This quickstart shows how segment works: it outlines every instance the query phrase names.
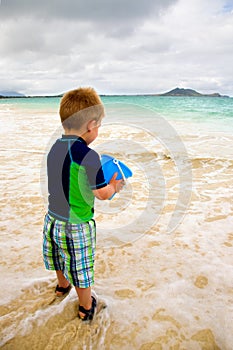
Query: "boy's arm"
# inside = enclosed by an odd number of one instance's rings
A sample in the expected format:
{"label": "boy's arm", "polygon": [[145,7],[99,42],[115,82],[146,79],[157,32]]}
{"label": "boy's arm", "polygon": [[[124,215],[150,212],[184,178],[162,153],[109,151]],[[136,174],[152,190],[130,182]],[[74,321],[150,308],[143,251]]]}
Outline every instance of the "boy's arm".
{"label": "boy's arm", "polygon": [[102,188],[94,190],[93,191],[95,197],[101,200],[105,200],[111,198],[114,193],[118,192],[122,189],[124,185],[124,181],[122,180],[116,180],[117,174],[118,173],[115,173],[110,181],[108,185]]}

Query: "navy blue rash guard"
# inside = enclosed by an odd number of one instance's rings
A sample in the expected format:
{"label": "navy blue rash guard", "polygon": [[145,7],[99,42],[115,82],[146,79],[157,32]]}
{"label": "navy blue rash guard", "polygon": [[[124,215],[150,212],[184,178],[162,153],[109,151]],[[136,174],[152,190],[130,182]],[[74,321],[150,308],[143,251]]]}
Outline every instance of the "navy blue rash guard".
{"label": "navy blue rash guard", "polygon": [[88,221],[93,218],[94,212],[94,195],[92,190],[102,188],[107,186],[102,169],[99,156],[95,151],[88,147],[85,141],[80,137],[69,135],[63,135],[61,139],[58,139],[52,147],[48,155],[47,160],[48,190],[49,193],[48,202],[49,200],[48,213],[59,220],[74,223],[79,223]]}

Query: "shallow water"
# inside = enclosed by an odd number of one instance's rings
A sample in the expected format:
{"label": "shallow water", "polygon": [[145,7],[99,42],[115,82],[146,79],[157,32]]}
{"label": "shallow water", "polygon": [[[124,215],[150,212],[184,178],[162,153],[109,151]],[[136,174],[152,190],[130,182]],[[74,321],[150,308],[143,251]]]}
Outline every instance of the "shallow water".
{"label": "shallow water", "polygon": [[42,108],[29,108],[13,105],[1,105],[1,188],[2,192],[1,207],[1,237],[0,252],[2,257],[0,267],[2,286],[0,312],[0,345],[2,349],[137,349],[178,349],[199,350],[212,349],[231,350],[233,340],[231,323],[233,315],[233,260],[232,255],[233,229],[232,175],[233,171],[232,134],[218,121],[202,123],[177,118],[165,119],[140,108],[122,104],[108,106],[108,116],[93,147],[101,153],[110,153],[124,161],[132,168],[134,175],[128,182],[127,187],[111,201],[96,202],[97,239],[96,276],[95,290],[99,296],[100,304],[106,303],[107,307],[99,312],[91,325],[82,323],[77,317],[78,302],[74,289],[61,303],[54,303],[54,289],[56,285],[54,274],[44,270],[41,251],[42,230],[46,201],[46,177],[43,168],[45,155],[49,145],[61,132],[54,106],[47,112]]}

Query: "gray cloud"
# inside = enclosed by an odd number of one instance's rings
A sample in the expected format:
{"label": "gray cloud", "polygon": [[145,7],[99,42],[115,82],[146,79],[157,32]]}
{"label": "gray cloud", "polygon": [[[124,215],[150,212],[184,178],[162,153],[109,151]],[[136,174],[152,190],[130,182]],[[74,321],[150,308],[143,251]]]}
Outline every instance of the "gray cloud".
{"label": "gray cloud", "polygon": [[133,20],[147,16],[152,12],[156,13],[175,2],[175,0],[146,0],[142,1],[128,0],[101,0],[97,1],[93,0],[70,0],[66,1],[62,0],[49,0],[51,1],[43,0],[38,1],[24,0],[1,0],[1,9],[0,16],[2,20],[14,17],[27,17],[31,16],[49,19],[53,18],[72,19],[89,21],[89,20],[109,22],[109,21],[118,22]]}
{"label": "gray cloud", "polygon": [[[128,0],[84,0],[70,0],[66,1],[62,0],[42,0],[38,1],[24,0],[2,0],[0,8],[0,19],[2,23],[10,20],[14,21],[16,27],[23,26],[22,21],[33,21],[41,24],[41,29],[34,31],[30,31],[30,37],[41,34],[51,21],[56,23],[56,27],[61,27],[65,28],[77,26],[77,29],[73,31],[72,36],[76,37],[75,32],[79,35],[77,40],[82,41],[88,33],[94,32],[97,37],[99,33],[104,33],[106,36],[114,38],[124,38],[128,36],[133,35],[137,26],[143,23],[144,19],[153,16],[154,19],[159,17],[162,11],[177,2],[177,0],[146,0],[142,1]],[[90,27],[87,32],[84,30],[78,31],[80,25],[85,25]],[[70,37],[67,37],[69,42]]]}
{"label": "gray cloud", "polygon": [[1,34],[0,33],[1,43],[0,52],[5,52],[10,54],[16,52],[20,53],[26,50],[51,53],[58,53],[63,51],[69,54],[78,44],[88,43],[94,35],[97,42],[101,36],[124,40],[129,36],[134,34],[138,27],[143,23],[144,19],[152,15],[154,19],[160,15],[160,12],[178,0],[163,0],[158,1],[152,0],[139,1],[131,0],[102,0],[98,1],[92,0],[70,0],[65,2],[64,0],[52,0],[48,1],[44,0],[37,1],[23,0],[2,0],[0,8]]}
{"label": "gray cloud", "polygon": [[220,92],[233,95],[231,78],[233,74],[232,62],[233,54],[233,10],[226,11],[224,0],[214,0],[210,3],[194,0],[187,4],[187,0],[171,1],[147,1],[143,2],[129,1],[86,1],[30,1],[2,0],[0,8],[1,29],[0,34],[0,90],[12,89],[29,94],[58,93],[80,85],[93,85],[100,93],[141,93],[160,92],[178,86],[191,87],[204,92],[212,92],[216,90]]}

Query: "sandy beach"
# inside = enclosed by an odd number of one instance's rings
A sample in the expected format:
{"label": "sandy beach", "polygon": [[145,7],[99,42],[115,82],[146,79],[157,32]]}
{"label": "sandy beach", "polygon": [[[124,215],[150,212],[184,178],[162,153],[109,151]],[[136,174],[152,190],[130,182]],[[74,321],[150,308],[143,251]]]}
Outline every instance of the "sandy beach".
{"label": "sandy beach", "polygon": [[[60,132],[59,121],[55,112],[30,112],[23,110],[1,107],[7,117],[8,123],[1,119],[1,224],[0,250],[1,254],[0,347],[9,350],[26,349],[50,350],[54,349],[159,350],[231,350],[233,340],[231,323],[233,316],[233,261],[232,257],[233,235],[233,176],[232,134],[224,132],[207,132],[191,123],[176,121],[167,122],[175,132],[171,134],[170,143],[153,136],[147,120],[140,124],[120,120],[118,125],[109,119],[100,130],[100,136],[93,146],[99,153],[108,152],[125,161],[132,169],[134,174],[124,191],[109,202],[96,202],[97,244],[95,290],[99,297],[100,305],[107,304],[106,308],[100,311],[91,325],[82,323],[77,317],[78,302],[74,288],[66,298],[60,302],[54,301],[55,275],[44,269],[41,250],[43,221],[46,209],[46,176],[43,168],[47,147]],[[187,151],[186,155],[173,152],[172,144],[181,141]],[[49,123],[40,121],[49,117]]]}

